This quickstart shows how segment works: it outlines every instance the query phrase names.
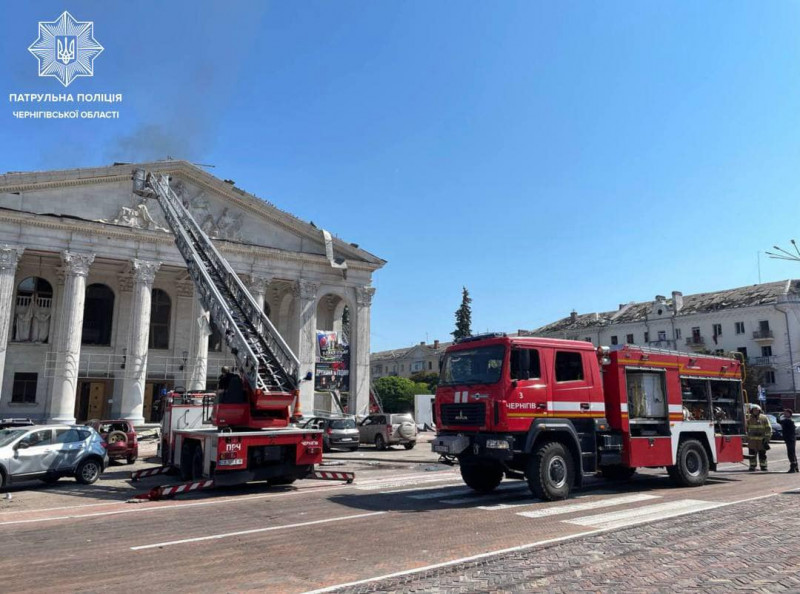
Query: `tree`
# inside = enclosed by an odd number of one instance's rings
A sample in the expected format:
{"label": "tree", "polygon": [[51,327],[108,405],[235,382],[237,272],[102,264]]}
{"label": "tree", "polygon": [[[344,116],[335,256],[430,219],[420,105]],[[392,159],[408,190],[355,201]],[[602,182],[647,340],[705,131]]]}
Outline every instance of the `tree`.
{"label": "tree", "polygon": [[417,385],[409,379],[395,376],[380,377],[374,382],[374,386],[383,405],[384,411],[389,413],[398,412],[408,412],[413,411],[414,401],[414,389]]}
{"label": "tree", "polygon": [[439,374],[435,372],[423,372],[425,371],[413,373],[410,378],[413,382],[426,385],[428,389],[427,393],[434,394],[437,386],[438,386]]}
{"label": "tree", "polygon": [[430,394],[428,385],[424,383],[418,383],[406,378],[392,376],[379,378],[374,382],[374,386],[383,404],[384,411],[388,413],[402,413],[414,411],[414,395],[419,394]]}
{"label": "tree", "polygon": [[472,300],[466,287],[462,287],[462,301],[460,307],[455,311],[456,326],[455,330],[451,333],[455,340],[468,337],[472,334],[471,329],[471,305]]}

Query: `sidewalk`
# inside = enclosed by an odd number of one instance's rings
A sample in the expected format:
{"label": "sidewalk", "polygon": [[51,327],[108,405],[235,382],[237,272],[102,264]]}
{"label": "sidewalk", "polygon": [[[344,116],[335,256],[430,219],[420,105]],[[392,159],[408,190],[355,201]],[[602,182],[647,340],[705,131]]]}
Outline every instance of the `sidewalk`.
{"label": "sidewalk", "polygon": [[704,512],[578,538],[559,544],[552,544],[387,580],[336,590],[342,592],[571,592],[671,593],[678,591],[727,592],[736,591],[777,592],[800,592],[800,481],[796,481],[799,489],[761,497],[748,502],[729,505]]}

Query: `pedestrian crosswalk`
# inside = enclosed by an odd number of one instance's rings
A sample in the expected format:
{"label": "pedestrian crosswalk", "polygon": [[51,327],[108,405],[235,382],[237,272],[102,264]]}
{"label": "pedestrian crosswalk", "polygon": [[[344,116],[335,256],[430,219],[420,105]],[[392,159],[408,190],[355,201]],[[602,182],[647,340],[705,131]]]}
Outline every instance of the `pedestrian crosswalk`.
{"label": "pedestrian crosswalk", "polygon": [[409,475],[388,480],[378,480],[355,486],[361,490],[378,491],[380,495],[401,497],[415,504],[442,506],[484,512],[512,512],[522,521],[552,519],[557,522],[594,529],[614,529],[696,512],[718,507],[720,503],[693,499],[663,500],[663,496],[651,493],[633,493],[627,494],[605,490],[591,490],[577,494],[565,501],[547,502],[532,497],[526,481],[505,480],[490,494],[480,494],[465,486],[459,477],[451,472],[441,476]]}

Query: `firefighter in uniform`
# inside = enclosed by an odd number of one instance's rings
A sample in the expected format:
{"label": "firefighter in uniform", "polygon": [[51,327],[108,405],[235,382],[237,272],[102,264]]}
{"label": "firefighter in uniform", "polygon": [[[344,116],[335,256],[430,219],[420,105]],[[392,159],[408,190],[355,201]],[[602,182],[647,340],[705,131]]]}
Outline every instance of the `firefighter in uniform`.
{"label": "firefighter in uniform", "polygon": [[750,463],[749,468],[751,472],[756,470],[757,459],[762,471],[767,471],[768,467],[767,456],[767,449],[772,432],[771,424],[766,416],[762,414],[760,407],[754,406],[751,410],[750,416],[748,420],[747,429],[749,456]]}

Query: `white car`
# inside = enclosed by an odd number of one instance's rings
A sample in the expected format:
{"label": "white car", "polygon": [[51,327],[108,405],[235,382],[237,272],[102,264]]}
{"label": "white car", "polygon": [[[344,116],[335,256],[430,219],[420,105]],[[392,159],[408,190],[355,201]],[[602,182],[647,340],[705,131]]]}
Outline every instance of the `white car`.
{"label": "white car", "polygon": [[93,428],[84,426],[50,425],[37,425],[28,427],[16,427],[0,429],[0,488],[19,482],[38,479],[48,483],[53,483],[65,476],[73,476],[79,483],[88,484],[95,483],[108,464],[106,444],[100,435]]}
{"label": "white car", "polygon": [[388,446],[402,444],[408,451],[415,446],[418,432],[413,416],[409,413],[395,414],[381,413],[370,415],[361,422],[358,427],[360,443],[374,444],[378,450],[385,450]]}

